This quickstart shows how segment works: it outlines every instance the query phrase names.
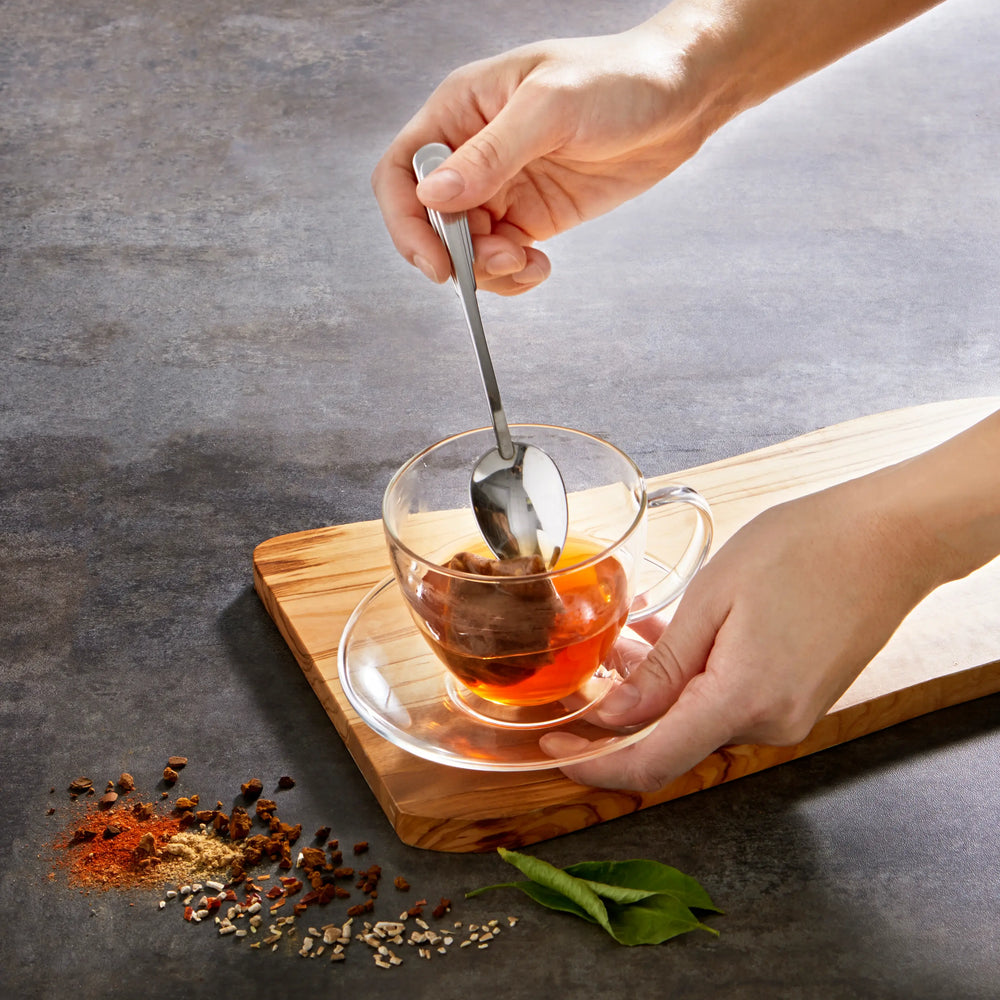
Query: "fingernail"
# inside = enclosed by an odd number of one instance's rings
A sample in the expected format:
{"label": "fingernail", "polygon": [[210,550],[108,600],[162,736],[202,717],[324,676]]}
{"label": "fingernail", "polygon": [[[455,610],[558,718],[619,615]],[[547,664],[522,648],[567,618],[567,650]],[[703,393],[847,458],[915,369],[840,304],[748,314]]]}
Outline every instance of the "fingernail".
{"label": "fingernail", "polygon": [[486,260],[485,265],[486,270],[491,274],[498,275],[509,274],[517,270],[520,266],[520,262],[512,253],[506,252],[499,252]]}
{"label": "fingernail", "polygon": [[419,255],[415,255],[413,259],[413,264],[417,267],[430,279],[436,283],[438,280],[435,272],[429,261]]}
{"label": "fingernail", "polygon": [[465,187],[464,179],[456,170],[449,168],[437,170],[428,175],[418,186],[418,194],[423,200],[444,201],[450,200],[461,194]]}
{"label": "fingernail", "polygon": [[550,757],[566,757],[583,751],[591,744],[584,738],[569,733],[547,733],[540,738],[539,744],[542,750]]}
{"label": "fingernail", "polygon": [[616,716],[625,714],[635,707],[640,699],[640,692],[634,687],[623,683],[611,691],[599,705],[599,711],[602,716]]}
{"label": "fingernail", "polygon": [[525,268],[511,276],[513,281],[520,284],[536,284],[544,280],[545,274],[541,266],[536,263],[529,263]]}

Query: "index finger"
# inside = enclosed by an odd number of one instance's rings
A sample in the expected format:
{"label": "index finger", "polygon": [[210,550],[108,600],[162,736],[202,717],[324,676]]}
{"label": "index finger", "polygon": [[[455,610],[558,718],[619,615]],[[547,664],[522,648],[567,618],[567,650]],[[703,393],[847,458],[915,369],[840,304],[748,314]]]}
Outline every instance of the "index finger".
{"label": "index finger", "polygon": [[416,195],[416,179],[412,166],[412,156],[418,146],[411,150],[401,134],[390,146],[373,171],[371,181],[373,191],[387,229],[396,248],[402,257],[440,284],[451,275],[451,266],[447,251],[430,224],[425,208]]}

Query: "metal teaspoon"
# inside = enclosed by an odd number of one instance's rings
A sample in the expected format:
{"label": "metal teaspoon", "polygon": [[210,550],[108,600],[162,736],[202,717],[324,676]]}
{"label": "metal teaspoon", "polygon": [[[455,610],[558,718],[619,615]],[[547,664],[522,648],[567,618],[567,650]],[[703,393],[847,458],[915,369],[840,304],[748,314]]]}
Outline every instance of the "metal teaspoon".
{"label": "metal teaspoon", "polygon": [[[477,462],[471,475],[470,496],[478,525],[490,548],[499,559],[539,554],[548,568],[553,567],[564,547],[568,528],[567,496],[561,473],[549,455],[534,445],[513,441],[503,408],[478,305],[471,238],[466,213],[443,213],[427,208],[428,218],[448,251],[452,262],[452,280],[461,302],[476,353],[491,413],[497,447],[486,452]],[[419,149],[413,159],[413,169],[419,182],[452,154],[448,146],[434,142]]]}

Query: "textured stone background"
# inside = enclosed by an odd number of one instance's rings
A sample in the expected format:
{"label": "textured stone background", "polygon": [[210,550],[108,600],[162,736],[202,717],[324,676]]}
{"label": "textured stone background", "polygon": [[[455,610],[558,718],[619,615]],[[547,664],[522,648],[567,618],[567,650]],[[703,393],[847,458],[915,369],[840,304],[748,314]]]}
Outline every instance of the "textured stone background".
{"label": "textured stone background", "polygon": [[[48,880],[42,848],[54,829],[48,790],[81,773],[155,778],[167,753],[187,753],[191,790],[225,798],[252,774],[297,776],[289,807],[308,827],[330,822],[344,841],[370,838],[380,858],[432,894],[452,894],[505,876],[497,859],[436,856],[400,846],[249,585],[252,547],[274,534],[375,517],[387,477],[411,452],[448,433],[486,422],[486,406],[457,302],[395,256],[367,183],[384,145],[451,66],[542,36],[619,31],[656,7],[618,2],[338,2],[6,0],[0,5],[0,387],[0,786],[7,804],[0,819],[0,983],[8,996],[166,997],[334,989],[349,995],[457,996],[480,968],[501,997],[631,992],[692,997],[995,997],[1000,991],[997,874],[998,699],[938,714],[775,771],[539,847],[555,863],[610,856],[660,857],[702,878],[728,911],[721,936],[626,952],[571,922],[505,899],[496,908],[523,912],[518,934],[472,962],[410,963],[404,975],[377,972],[358,954],[344,968],[243,953],[156,911],[145,898],[81,897]],[[663,185],[607,217],[552,241],[553,275],[543,288],[514,300],[482,299],[500,381],[511,418],[570,424],[612,439],[655,475],[718,459],[855,416],[921,402],[1000,393],[998,25],[988,0],[955,0],[737,120]]]}

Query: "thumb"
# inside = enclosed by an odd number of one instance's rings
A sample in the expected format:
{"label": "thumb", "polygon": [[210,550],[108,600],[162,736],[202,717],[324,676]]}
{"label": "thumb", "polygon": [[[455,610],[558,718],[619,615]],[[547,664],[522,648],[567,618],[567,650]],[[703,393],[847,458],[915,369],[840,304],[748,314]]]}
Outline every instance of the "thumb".
{"label": "thumb", "polygon": [[667,624],[643,660],[627,674],[625,681],[608,694],[594,712],[598,724],[614,728],[631,726],[662,716],[677,700],[691,679],[703,671],[724,618],[717,619],[692,595],[685,594],[671,622]]}
{"label": "thumb", "polygon": [[417,186],[417,196],[425,206],[441,211],[460,212],[485,204],[528,163],[551,152],[562,142],[561,123],[547,115],[543,101],[527,99],[519,89],[491,122],[465,142]]}

